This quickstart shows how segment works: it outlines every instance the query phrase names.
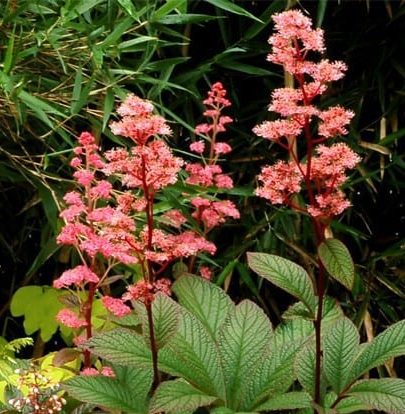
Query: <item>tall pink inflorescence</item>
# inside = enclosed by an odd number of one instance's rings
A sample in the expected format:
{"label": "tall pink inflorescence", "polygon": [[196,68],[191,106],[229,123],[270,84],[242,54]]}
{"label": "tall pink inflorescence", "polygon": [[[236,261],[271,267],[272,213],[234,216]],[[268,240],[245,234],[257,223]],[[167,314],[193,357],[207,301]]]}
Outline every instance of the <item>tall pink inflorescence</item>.
{"label": "tall pink inflorescence", "polygon": [[[207,118],[207,122],[200,124],[195,127],[195,133],[199,135],[200,139],[190,144],[190,150],[200,157],[200,162],[190,163],[185,168],[189,175],[186,181],[188,184],[197,185],[202,187],[222,189],[229,189],[233,188],[233,181],[231,177],[223,172],[222,167],[218,164],[221,158],[232,151],[231,146],[226,142],[218,141],[218,135],[226,130],[227,125],[233,122],[232,118],[223,114],[223,110],[231,105],[230,101],[227,97],[227,91],[220,82],[216,82],[212,86],[203,102],[205,109],[203,115]],[[229,219],[240,219],[240,214],[234,203],[228,200],[218,200],[200,196],[191,199],[191,204],[195,209],[191,216],[202,226],[204,236],[215,227],[222,225]],[[202,273],[206,279],[208,274],[211,274],[208,268],[202,267]],[[195,261],[191,260],[189,268],[191,272]]]}
{"label": "tall pink inflorescence", "polygon": [[[259,196],[268,199],[271,203],[289,205],[298,210],[304,211],[314,218],[327,222],[351,205],[340,188],[347,180],[346,171],[355,167],[361,158],[344,143],[325,145],[330,139],[348,134],[347,126],[354,115],[352,111],[339,106],[321,109],[313,102],[326,91],[330,82],[342,79],[347,68],[343,62],[322,59],[317,62],[308,59],[309,52],[325,52],[323,29],[312,29],[312,21],[297,10],[290,10],[273,16],[276,32],[269,39],[272,50],[267,59],[271,62],[283,66],[285,71],[293,75],[297,88],[281,88],[273,91],[269,111],[278,113],[282,118],[272,121],[266,121],[252,129],[255,134],[276,143],[289,152],[290,162],[279,161],[274,165],[264,167],[258,178],[260,185],[256,192]],[[306,209],[293,203],[293,196],[301,192],[302,188],[306,188],[306,200],[308,204]],[[305,161],[301,162],[295,150],[295,145],[302,135],[305,141]]]}
{"label": "tall pink inflorescence", "polygon": [[[184,161],[174,155],[160,135],[171,135],[171,130],[164,118],[155,114],[153,104],[134,95],[129,95],[117,110],[120,120],[111,123],[112,132],[130,139],[133,145],[129,148],[117,148],[101,153],[93,135],[85,131],[78,138],[78,145],[75,149],[71,165],[75,170],[73,175],[78,188],[64,196],[66,207],[59,216],[66,222],[57,239],[58,244],[73,246],[77,251],[83,263],[65,272],[54,282],[54,288],[77,291],[77,304],[61,310],[57,316],[59,322],[75,330],[77,334],[75,342],[79,345],[93,336],[92,313],[94,301],[99,299],[108,311],[116,317],[124,317],[132,312],[132,302],[137,301],[144,303],[151,321],[151,305],[157,294],[169,295],[171,282],[165,275],[167,267],[175,260],[197,255],[202,252],[214,255],[216,247],[202,235],[182,228],[187,219],[177,210],[169,211],[157,221],[154,208],[156,193],[175,183]],[[103,294],[100,288],[116,264],[137,265],[141,268],[142,279],[128,286],[124,294],[118,298]],[[153,343],[153,327],[150,327],[155,381],[157,381],[157,350]],[[90,351],[85,349],[84,362],[85,372],[92,372]]]}

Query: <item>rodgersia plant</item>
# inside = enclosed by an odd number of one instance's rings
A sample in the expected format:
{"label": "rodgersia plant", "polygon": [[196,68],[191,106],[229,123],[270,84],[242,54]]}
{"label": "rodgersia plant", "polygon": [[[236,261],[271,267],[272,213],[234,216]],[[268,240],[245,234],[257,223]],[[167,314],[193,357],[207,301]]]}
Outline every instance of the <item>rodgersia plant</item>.
{"label": "rodgersia plant", "polygon": [[[71,164],[76,170],[74,176],[81,190],[67,193],[64,198],[67,208],[60,213],[66,224],[58,237],[58,243],[75,247],[83,263],[65,272],[53,283],[56,289],[75,287],[78,291],[74,305],[58,312],[57,319],[68,327],[79,330],[85,331],[74,340],[77,345],[93,336],[92,312],[94,300],[100,295],[103,284],[108,283],[111,269],[119,263],[139,266],[141,278],[128,286],[121,299],[104,294],[101,298],[102,303],[113,316],[122,317],[131,313],[130,301],[142,302],[147,314],[150,346],[153,358],[154,384],[159,384],[159,374],[157,366],[157,347],[151,306],[157,293],[170,294],[170,279],[165,276],[168,266],[176,259],[194,256],[203,251],[212,254],[216,251],[215,245],[191,230],[179,230],[175,233],[157,225],[154,209],[156,193],[177,181],[177,175],[183,164],[182,159],[174,156],[168,146],[158,135],[170,135],[171,131],[163,117],[153,114],[153,104],[130,94],[118,109],[121,119],[111,124],[112,131],[133,141],[130,149],[115,148],[101,154],[93,136],[88,131],[81,134]],[[90,352],[84,349],[84,375],[98,372],[92,365]],[[173,224],[173,215],[166,214],[166,219],[172,217],[168,224]]]}
{"label": "rodgersia plant", "polygon": [[[176,182],[183,161],[175,156],[159,135],[171,135],[166,120],[154,113],[152,103],[130,95],[118,109],[121,119],[111,124],[113,133],[129,138],[134,143],[130,149],[118,148],[101,155],[93,135],[82,133],[72,164],[80,189],[64,196],[67,207],[61,214],[66,222],[57,242],[75,247],[82,262],[55,281],[55,287],[78,289],[68,308],[60,312],[57,318],[77,331],[76,344],[85,352],[83,373],[65,382],[63,386],[70,396],[113,412],[142,413],[186,413],[203,407],[211,413],[224,414],[287,410],[340,414],[376,409],[398,414],[405,413],[405,381],[397,378],[360,379],[372,369],[405,352],[405,322],[401,321],[382,332],[371,342],[361,344],[358,329],[343,313],[337,302],[326,295],[327,278],[331,277],[350,290],[354,279],[354,266],[347,248],[338,240],[328,236],[330,222],[351,205],[341,187],[348,180],[346,173],[361,160],[347,144],[334,142],[336,137],[347,134],[347,126],[354,113],[342,107],[319,108],[316,104],[331,82],[341,79],[347,67],[341,62],[313,61],[308,58],[325,50],[322,30],[312,28],[310,20],[297,10],[274,15],[276,32],[270,39],[273,50],[268,60],[281,66],[294,77],[295,87],[274,90],[269,109],[281,115],[280,119],[265,122],[253,128],[255,133],[278,144],[288,152],[288,160],[264,167],[259,177],[258,195],[277,205],[284,205],[308,217],[313,225],[317,267],[312,273],[285,258],[264,253],[248,253],[249,265],[254,271],[298,299],[283,315],[285,321],[274,329],[265,313],[249,299],[235,305],[222,289],[199,276],[185,273],[171,284],[169,269],[175,259],[188,257],[190,273],[194,270],[195,256],[200,252],[215,253],[215,245],[205,239],[211,228],[229,218],[239,218],[239,213],[231,202],[208,197],[205,191],[191,201],[193,217],[201,227],[200,234],[187,230],[185,218],[178,210],[157,217],[155,203],[159,191]],[[208,123],[197,126],[196,132],[202,137],[189,148],[201,156],[201,162],[186,166],[188,184],[212,188],[231,188],[232,182],[218,164],[219,157],[230,151],[229,144],[218,141],[218,135],[232,119],[221,113],[229,105],[222,84],[213,85],[205,104]],[[115,280],[110,271],[119,263],[140,267],[140,278],[129,285],[121,297],[114,297],[103,288]],[[122,327],[93,332],[92,309],[96,300],[101,301]],[[178,300],[170,298],[172,292]]]}

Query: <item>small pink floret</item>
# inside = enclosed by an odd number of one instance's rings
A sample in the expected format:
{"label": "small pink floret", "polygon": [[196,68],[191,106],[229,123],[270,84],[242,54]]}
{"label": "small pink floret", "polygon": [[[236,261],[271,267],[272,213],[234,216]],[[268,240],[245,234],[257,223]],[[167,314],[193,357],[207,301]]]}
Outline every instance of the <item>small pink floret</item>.
{"label": "small pink floret", "polygon": [[87,322],[83,319],[80,319],[76,313],[69,309],[63,309],[58,312],[58,313],[55,319],[64,325],[71,328],[80,328],[86,326],[87,326]]}
{"label": "small pink floret", "polygon": [[114,315],[114,316],[121,317],[128,315],[131,313],[131,309],[129,306],[125,305],[122,299],[114,298],[109,296],[105,296],[102,298],[102,302],[106,309]]}

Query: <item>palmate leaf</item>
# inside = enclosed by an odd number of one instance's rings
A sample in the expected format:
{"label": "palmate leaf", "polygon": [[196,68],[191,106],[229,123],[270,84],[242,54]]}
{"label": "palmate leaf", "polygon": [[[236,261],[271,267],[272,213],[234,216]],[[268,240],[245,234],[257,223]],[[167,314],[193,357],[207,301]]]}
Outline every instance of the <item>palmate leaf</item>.
{"label": "palmate leaf", "polygon": [[262,360],[251,373],[248,384],[248,392],[241,408],[244,411],[255,411],[256,406],[262,402],[267,397],[274,394],[286,392],[296,378],[293,367],[296,353],[302,346],[308,338],[313,332],[313,323],[299,319],[288,321],[278,326],[274,332],[270,342],[270,351]]}
{"label": "palmate leaf", "polygon": [[145,343],[141,335],[128,329],[122,328],[118,328],[113,330],[101,333],[96,335],[86,342],[85,347],[91,351],[94,354],[114,363],[126,366],[127,365],[134,367],[151,367],[151,352]]}
{"label": "palmate leaf", "polygon": [[245,399],[246,388],[248,384],[246,380],[251,373],[251,371],[263,358],[271,338],[271,326],[268,318],[260,308],[251,301],[245,300],[239,304],[230,316],[220,335],[218,342],[226,386],[227,402],[227,407],[238,410]]}
{"label": "palmate leaf", "polygon": [[403,414],[405,411],[405,380],[394,378],[385,378],[381,379],[362,380],[356,383],[352,386],[348,392],[348,394],[353,396],[358,400],[362,402],[372,409],[375,409],[387,412],[391,414]]}
{"label": "palmate leaf", "polygon": [[349,251],[345,245],[339,240],[331,238],[323,241],[318,248],[318,255],[323,265],[330,275],[344,286],[351,291],[353,286],[355,273],[354,272],[354,264]]}
{"label": "palmate leaf", "polygon": [[178,298],[180,304],[188,310],[203,323],[214,340],[216,339],[220,331],[221,326],[227,317],[229,313],[234,307],[233,303],[229,297],[221,288],[199,277],[190,275],[186,275],[179,278],[173,285],[172,289]]}
{"label": "palmate leaf", "polygon": [[183,308],[178,307],[181,311],[180,318],[180,322],[178,330],[170,341],[159,353],[159,369],[172,375],[182,377],[191,384],[208,395],[215,396],[225,400],[225,386],[222,371],[217,367],[221,367],[217,346],[205,327],[192,313]]}
{"label": "palmate leaf", "polygon": [[101,375],[97,376],[77,376],[67,381],[63,384],[63,388],[72,396],[81,401],[114,409],[122,410],[129,413],[146,413],[147,403],[147,394],[152,382],[152,370],[138,367],[131,367],[123,373],[123,368],[117,370],[117,378],[105,377]]}
{"label": "palmate leaf", "polygon": [[248,259],[249,267],[262,277],[268,280],[280,288],[286,291],[303,302],[310,312],[314,314],[316,304],[316,300],[311,279],[306,271],[302,267],[291,261],[278,256],[262,253],[256,253],[248,252]]}
{"label": "palmate leaf", "polygon": [[346,385],[371,369],[380,365],[387,361],[388,359],[402,355],[405,355],[405,319],[392,325],[384,331],[374,338],[372,342],[363,345],[358,355],[355,359],[349,376]]}
{"label": "palmate leaf", "polygon": [[[166,295],[158,294],[152,304],[152,314],[155,340],[158,349],[161,349],[171,338],[177,331],[179,323],[179,315],[180,311],[176,303]],[[135,310],[142,322],[143,335],[145,342],[149,345],[150,343],[148,317],[144,303],[137,302],[135,305]]]}
{"label": "palmate leaf", "polygon": [[365,411],[369,409],[369,406],[360,401],[353,396],[348,396],[339,402],[334,409],[337,414],[345,414],[356,413],[360,411]]}
{"label": "palmate leaf", "polygon": [[160,412],[173,413],[182,413],[189,410],[194,410],[200,407],[208,405],[214,402],[218,397],[207,395],[186,382],[182,379],[176,379],[176,380],[164,382],[158,387],[151,401],[149,409],[149,414],[162,413]]}
{"label": "palmate leaf", "polygon": [[266,411],[283,410],[287,410],[303,408],[310,408],[312,399],[310,395],[305,392],[296,392],[292,391],[294,392],[290,392],[272,397],[258,406],[255,411]]}
{"label": "palmate leaf", "polygon": [[297,376],[298,380],[304,389],[306,391],[313,397],[315,393],[315,371],[316,359],[315,344],[311,340],[297,353],[294,365],[295,372]]}
{"label": "palmate leaf", "polygon": [[350,373],[353,361],[359,350],[359,334],[355,325],[347,318],[342,318],[328,329],[324,336],[323,348],[324,356],[324,370],[326,378],[334,391],[338,394],[342,391],[347,383],[347,379]]}

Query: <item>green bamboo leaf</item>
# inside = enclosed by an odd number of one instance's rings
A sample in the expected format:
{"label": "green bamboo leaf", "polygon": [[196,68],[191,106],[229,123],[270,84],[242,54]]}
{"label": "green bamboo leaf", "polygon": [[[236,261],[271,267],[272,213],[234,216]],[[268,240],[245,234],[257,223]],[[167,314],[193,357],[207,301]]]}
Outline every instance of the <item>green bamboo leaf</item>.
{"label": "green bamboo leaf", "polygon": [[222,331],[218,341],[226,386],[228,407],[237,410],[244,401],[248,383],[246,380],[249,376],[252,370],[262,359],[266,350],[269,345],[272,331],[270,323],[268,318],[260,308],[251,301],[245,300],[240,303],[232,313]]}
{"label": "green bamboo leaf", "polygon": [[90,10],[99,4],[106,0],[80,0],[75,2],[67,2],[68,6],[62,7],[61,14],[64,20],[71,20],[75,18],[79,15],[83,14]]}
{"label": "green bamboo leaf", "polygon": [[137,367],[131,367],[131,373],[123,378],[114,378],[101,376],[77,376],[65,382],[62,387],[72,396],[81,401],[123,411],[142,414],[146,413],[146,398],[145,387],[149,390],[152,380],[152,375],[151,370],[147,370]]}
{"label": "green bamboo leaf", "polygon": [[181,309],[179,329],[171,340],[159,353],[159,366],[161,370],[175,376],[181,377],[191,384],[208,395],[215,396],[225,400],[225,388],[223,374],[219,367],[221,366],[217,347],[211,336],[203,324],[190,312],[183,308],[179,308]]}
{"label": "green bamboo leaf", "polygon": [[240,72],[251,75],[262,76],[268,76],[270,75],[279,76],[279,75],[266,69],[261,68],[251,65],[243,63],[239,61],[231,60],[220,60],[217,64],[221,67],[232,70]]}
{"label": "green bamboo leaf", "polygon": [[186,275],[179,278],[173,285],[173,291],[178,298],[180,304],[188,310],[203,323],[213,339],[216,340],[219,334],[221,325],[223,324],[229,313],[234,307],[232,301],[221,288],[199,277],[190,275]]}
{"label": "green bamboo leaf", "polygon": [[343,243],[336,239],[327,239],[321,243],[318,249],[318,255],[323,265],[330,275],[336,280],[346,287],[347,289],[352,290],[354,279],[354,264],[349,251]]}
{"label": "green bamboo leaf", "polygon": [[137,11],[137,10],[134,5],[132,0],[118,0],[118,2],[125,12],[134,19],[138,21],[139,18],[141,13]]}
{"label": "green bamboo leaf", "polygon": [[187,0],[166,0],[166,3],[154,12],[151,18],[152,21],[161,19],[175,9],[181,7],[186,3],[187,3]]}
{"label": "green bamboo leaf", "polygon": [[103,118],[102,131],[104,131],[107,125],[113,110],[114,104],[114,94],[111,88],[108,88],[106,94],[104,102],[103,113]]}
{"label": "green bamboo leaf", "polygon": [[371,369],[380,365],[387,361],[388,359],[403,355],[405,355],[405,319],[392,325],[384,331],[374,338],[372,342],[363,345],[353,364],[350,375],[348,378],[347,383],[357,378]]}
{"label": "green bamboo leaf", "polygon": [[324,356],[323,363],[325,375],[328,381],[331,385],[334,391],[338,394],[344,389],[347,382],[354,359],[358,352],[359,342],[359,334],[355,325],[347,318],[342,318],[335,324],[330,327],[325,334],[323,348]]}
{"label": "green bamboo leaf", "polygon": [[218,397],[207,395],[181,379],[171,381],[163,382],[157,389],[151,401],[149,409],[149,414],[152,414],[164,412],[175,414],[190,410],[194,411],[196,409],[213,403]]}
{"label": "green bamboo leaf", "polygon": [[90,350],[94,354],[114,363],[122,365],[138,366],[147,367],[151,366],[151,353],[144,341],[143,337],[139,334],[128,329],[122,328],[118,328],[113,330],[101,333],[93,337],[85,343],[85,348]]}
{"label": "green bamboo leaf", "polygon": [[154,22],[167,25],[184,24],[193,24],[202,22],[206,22],[212,20],[216,20],[221,17],[201,14],[170,14],[162,17],[156,20],[151,21]]}
{"label": "green bamboo leaf", "polygon": [[321,27],[323,22],[327,6],[328,0],[318,0],[317,17],[316,25],[317,27]]}
{"label": "green bamboo leaf", "polygon": [[353,385],[348,392],[348,394],[353,396],[358,400],[366,404],[369,408],[384,411],[393,414],[403,414],[405,411],[405,380],[396,378],[386,378],[380,379],[362,380]]}
{"label": "green bamboo leaf", "polygon": [[[158,294],[152,304],[152,313],[154,332],[156,344],[158,349],[163,348],[176,332],[179,325],[179,309],[175,302],[167,296],[162,294]],[[149,333],[149,324],[146,309],[143,303],[137,302],[134,307],[142,322],[143,334],[144,339],[149,346],[150,342]]]}
{"label": "green bamboo leaf", "polygon": [[241,15],[247,17],[248,17],[261,23],[263,23],[261,20],[243,8],[232,2],[228,0],[206,0],[206,2],[210,3],[216,7],[234,14]]}
{"label": "green bamboo leaf", "polygon": [[156,42],[160,40],[156,37],[148,36],[140,36],[133,39],[132,39],[119,43],[118,48],[119,49],[123,51],[121,52],[125,52],[125,50],[137,45],[149,42]]}
{"label": "green bamboo leaf", "polygon": [[286,291],[303,302],[311,313],[314,314],[316,304],[316,300],[311,279],[305,270],[300,266],[291,261],[278,256],[264,253],[259,253],[247,252],[249,267],[262,277],[268,280],[280,288]]}
{"label": "green bamboo leaf", "polygon": [[72,115],[78,113],[80,109],[80,105],[79,103],[81,94],[82,86],[82,71],[81,67],[79,67],[76,73],[73,90],[72,95],[72,99],[71,104],[70,111]]}
{"label": "green bamboo leaf", "polygon": [[264,411],[287,410],[305,408],[310,408],[312,399],[308,393],[300,391],[293,392],[295,391],[284,394],[274,396],[264,402],[254,409],[257,411]]}
{"label": "green bamboo leaf", "polygon": [[5,55],[4,54],[3,69],[4,73],[7,75],[9,74],[12,68],[15,52],[14,54],[15,33],[16,25],[14,25],[13,30],[9,32],[10,34]]}
{"label": "green bamboo leaf", "polygon": [[256,22],[252,24],[252,26],[247,29],[244,34],[243,37],[244,40],[251,40],[256,36],[262,31],[268,27],[272,22],[271,17],[274,13],[282,11],[285,7],[285,0],[273,0],[265,10],[260,16],[260,22]]}

